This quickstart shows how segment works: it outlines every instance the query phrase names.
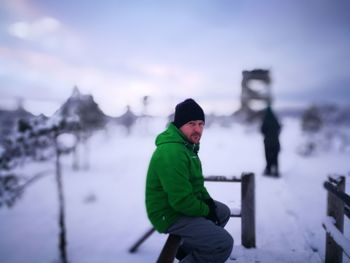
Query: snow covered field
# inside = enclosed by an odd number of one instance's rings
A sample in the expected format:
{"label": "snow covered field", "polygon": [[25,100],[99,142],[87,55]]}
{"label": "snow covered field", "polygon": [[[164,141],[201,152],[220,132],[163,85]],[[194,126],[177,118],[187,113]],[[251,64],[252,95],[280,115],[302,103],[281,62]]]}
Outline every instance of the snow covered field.
{"label": "snow covered field", "polygon": [[[240,218],[232,218],[226,227],[236,242],[229,262],[322,262],[324,258],[325,234],[321,224],[326,215],[326,191],[322,185],[329,174],[345,174],[349,190],[350,172],[349,152],[341,152],[334,147],[326,151],[320,151],[310,157],[303,157],[297,154],[297,150],[303,140],[298,121],[294,119],[284,119],[281,137],[282,150],[280,156],[281,178],[277,179],[263,176],[264,161],[262,137],[253,127],[246,127],[236,124],[229,128],[214,126],[205,130],[202,139],[200,154],[205,175],[239,175],[243,172],[254,172],[256,177],[256,227],[257,249],[246,249],[240,245]],[[135,128],[130,136],[125,136],[125,131],[118,127],[110,127],[105,131],[97,133],[89,142],[89,151],[90,169],[76,172],[71,170],[71,156],[64,156],[63,177],[68,261],[73,263],[146,262],[155,262],[167,236],[155,233],[143,244],[135,254],[127,253],[130,247],[150,226],[145,212],[144,201],[145,176],[149,160],[154,148],[155,135],[164,129],[165,120],[157,120],[155,124],[146,128],[141,124]],[[41,171],[50,170],[47,175],[28,186],[21,198],[11,209],[0,207],[0,262],[9,263],[30,262],[41,263],[60,262],[59,246],[58,197],[53,161],[40,164],[31,164],[23,167],[21,172],[29,176]],[[214,198],[236,208],[240,203],[240,189],[238,184],[208,183],[207,188]],[[350,225],[345,218],[345,236],[350,237]],[[345,255],[344,262],[350,262]]]}

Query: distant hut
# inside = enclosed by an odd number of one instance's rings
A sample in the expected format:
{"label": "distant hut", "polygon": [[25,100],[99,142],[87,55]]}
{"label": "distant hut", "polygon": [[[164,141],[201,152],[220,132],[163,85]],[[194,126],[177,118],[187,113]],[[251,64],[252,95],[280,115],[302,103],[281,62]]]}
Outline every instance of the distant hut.
{"label": "distant hut", "polygon": [[[271,80],[269,70],[260,69],[256,69],[248,71],[246,70],[242,71],[241,93],[240,102],[241,100],[241,105],[240,109],[233,114],[235,118],[236,117],[249,122],[260,119],[263,109],[272,102],[272,99],[270,87]],[[255,80],[261,81],[265,85],[263,90],[256,90],[249,85],[251,81]],[[254,109],[254,103],[258,103],[262,104],[261,109]]]}

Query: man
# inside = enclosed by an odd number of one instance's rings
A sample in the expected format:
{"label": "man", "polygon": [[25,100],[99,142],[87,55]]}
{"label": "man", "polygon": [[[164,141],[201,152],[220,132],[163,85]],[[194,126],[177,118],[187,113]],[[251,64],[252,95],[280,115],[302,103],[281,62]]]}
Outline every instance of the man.
{"label": "man", "polygon": [[204,179],[200,160],[197,154],[205,122],[205,117],[202,108],[192,99],[187,99],[177,105],[175,109],[174,121],[170,123],[166,130],[157,136],[156,141],[157,148],[154,152],[149,165],[146,184],[146,208],[149,219],[158,232],[172,234],[180,236],[183,242],[179,249],[176,257],[184,263],[195,262],[202,263],[223,263],[230,255],[233,245],[233,240],[229,233],[223,228],[229,220],[231,210],[225,205],[212,199],[204,185]]}
{"label": "man", "polygon": [[264,143],[266,163],[266,167],[264,173],[265,175],[269,175],[277,177],[279,176],[278,159],[278,155],[280,148],[279,136],[281,128],[280,124],[277,118],[273,112],[270,105],[268,106],[265,111],[261,127],[261,131],[264,137]]}

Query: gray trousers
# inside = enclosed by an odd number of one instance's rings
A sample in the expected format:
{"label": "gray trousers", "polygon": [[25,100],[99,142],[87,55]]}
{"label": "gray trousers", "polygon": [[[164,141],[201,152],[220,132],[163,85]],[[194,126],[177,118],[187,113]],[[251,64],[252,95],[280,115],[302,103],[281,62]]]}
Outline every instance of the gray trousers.
{"label": "gray trousers", "polygon": [[224,263],[230,255],[233,247],[233,239],[229,233],[224,228],[230,217],[230,210],[225,204],[215,201],[217,207],[216,210],[217,215],[220,221],[220,226],[216,225],[211,221],[203,217],[188,217],[186,216],[182,217],[171,226],[167,231],[170,234],[181,236],[183,242],[180,248],[188,254],[180,263]]}

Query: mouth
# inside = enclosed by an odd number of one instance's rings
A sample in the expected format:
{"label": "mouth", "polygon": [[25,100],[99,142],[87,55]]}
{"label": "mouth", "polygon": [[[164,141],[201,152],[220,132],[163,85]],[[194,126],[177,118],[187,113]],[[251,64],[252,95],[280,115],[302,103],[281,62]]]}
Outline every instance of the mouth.
{"label": "mouth", "polygon": [[200,134],[194,134],[191,136],[193,140],[197,141],[201,138]]}

